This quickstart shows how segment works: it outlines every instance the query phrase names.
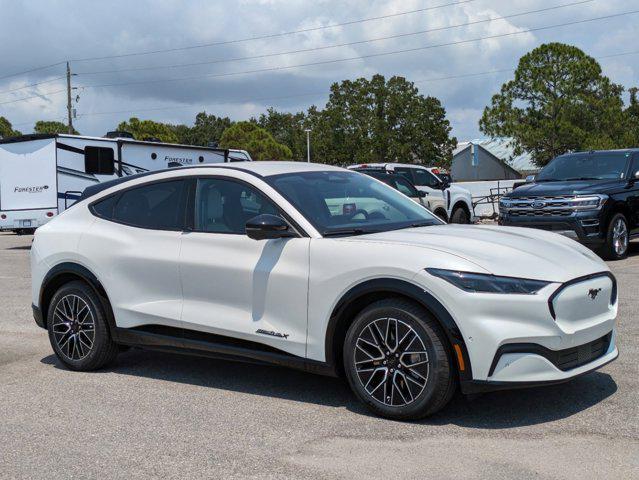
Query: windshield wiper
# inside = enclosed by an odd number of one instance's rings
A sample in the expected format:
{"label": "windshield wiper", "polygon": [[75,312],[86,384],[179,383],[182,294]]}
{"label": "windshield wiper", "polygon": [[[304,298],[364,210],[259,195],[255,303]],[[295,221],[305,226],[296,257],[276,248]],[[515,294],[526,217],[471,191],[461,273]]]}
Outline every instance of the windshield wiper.
{"label": "windshield wiper", "polygon": [[565,179],[565,181],[570,181],[587,180],[599,180],[599,178],[595,177],[573,177]]}
{"label": "windshield wiper", "polygon": [[324,237],[332,236],[347,235],[359,235],[373,233],[377,232],[372,230],[367,230],[360,228],[344,228],[346,229],[341,229],[328,231],[323,233]]}

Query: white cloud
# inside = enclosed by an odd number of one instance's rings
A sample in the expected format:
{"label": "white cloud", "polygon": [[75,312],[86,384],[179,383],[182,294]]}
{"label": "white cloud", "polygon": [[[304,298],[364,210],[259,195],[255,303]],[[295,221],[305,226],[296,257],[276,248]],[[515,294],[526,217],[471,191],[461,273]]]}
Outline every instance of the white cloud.
{"label": "white cloud", "polygon": [[[0,44],[0,76],[70,58],[80,58],[170,48],[298,30],[423,8],[424,2],[417,0],[352,0],[348,2],[329,0],[310,2],[304,0],[146,1],[85,2],[78,0],[52,0],[45,2],[13,2],[6,0],[1,4],[0,29],[5,40]],[[411,80],[443,77],[514,67],[520,56],[541,43],[555,40],[572,43],[597,56],[628,50],[635,44],[638,15],[610,20],[405,53],[275,71],[224,77],[80,90],[78,126],[83,133],[102,134],[130,114],[96,115],[92,113],[115,111],[135,111],[142,117],[175,122],[191,122],[196,112],[202,110],[239,119],[258,114],[269,106],[291,110],[305,109],[311,104],[323,105],[331,82],[378,73],[404,76]],[[513,0],[509,2],[478,0],[451,7],[273,38],[158,54],[90,62],[72,62],[73,71],[80,72],[210,61],[302,49],[446,27],[551,6],[534,0]],[[633,9],[623,0],[591,2],[548,12],[380,41],[289,55],[198,66],[73,77],[75,85],[149,81],[272,68],[349,58],[502,34]],[[477,124],[481,111],[509,74],[504,73],[417,84],[421,92],[441,98],[458,138],[479,137]],[[65,116],[64,94],[1,105],[0,113],[16,124],[41,119],[59,119]],[[639,84],[638,57],[619,57],[602,61],[606,75],[627,86]],[[64,74],[62,66],[0,81],[0,92]],[[59,82],[0,95],[0,102],[57,90]],[[260,98],[278,98],[272,101],[254,101]],[[324,91],[326,95],[302,95]]]}

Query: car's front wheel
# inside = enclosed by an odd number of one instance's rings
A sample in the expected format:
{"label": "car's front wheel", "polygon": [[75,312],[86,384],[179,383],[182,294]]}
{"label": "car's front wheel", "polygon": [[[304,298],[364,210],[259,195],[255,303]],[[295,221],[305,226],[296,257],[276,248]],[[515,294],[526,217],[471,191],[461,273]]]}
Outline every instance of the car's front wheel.
{"label": "car's front wheel", "polygon": [[451,216],[451,223],[458,224],[470,224],[470,217],[467,211],[462,207],[456,207],[453,212]]}
{"label": "car's front wheel", "polygon": [[118,347],[111,339],[106,318],[106,313],[100,300],[92,289],[84,283],[79,281],[75,281],[64,285],[55,293],[49,305],[47,321],[50,342],[57,357],[70,369],[83,371],[94,370],[102,367],[113,361],[118,353]]}
{"label": "car's front wheel", "polygon": [[345,373],[351,387],[360,400],[376,413],[387,418],[405,420],[419,419],[434,413],[444,407],[451,397],[455,388],[454,369],[447,346],[447,341],[438,323],[419,305],[403,299],[389,299],[376,302],[364,309],[356,318],[347,333],[343,352]]}
{"label": "car's front wheel", "polygon": [[610,260],[619,260],[623,259],[627,256],[629,243],[629,237],[628,224],[625,216],[621,213],[617,213],[610,220],[606,234],[606,241],[600,252],[601,256]]}

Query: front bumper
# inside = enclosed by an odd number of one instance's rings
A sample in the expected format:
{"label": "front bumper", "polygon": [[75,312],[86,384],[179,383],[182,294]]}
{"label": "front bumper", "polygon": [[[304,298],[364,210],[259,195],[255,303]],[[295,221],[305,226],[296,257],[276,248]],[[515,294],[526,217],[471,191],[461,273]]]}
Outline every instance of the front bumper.
{"label": "front bumper", "polygon": [[[438,300],[445,305],[459,328],[468,355],[469,371],[462,379],[461,390],[466,393],[560,383],[599,368],[617,357],[615,322],[617,311],[616,287],[614,277],[607,271],[563,283],[551,283],[535,295],[520,295],[473,293],[463,291],[453,286],[438,289]],[[442,281],[424,272],[415,277],[428,291],[427,285]]]}
{"label": "front bumper", "polygon": [[600,246],[605,242],[606,227],[601,220],[602,214],[601,210],[590,210],[586,211],[579,211],[573,212],[569,215],[545,215],[540,213],[528,215],[515,215],[508,213],[500,213],[498,221],[499,225],[508,226],[516,226],[541,229],[561,234],[580,242],[593,248]]}
{"label": "front bumper", "polygon": [[[616,346],[616,332],[614,330],[604,337],[609,337],[601,351],[593,359],[573,368],[563,369],[545,355],[560,357],[563,353],[550,351],[544,352],[545,348],[537,345],[530,345],[532,351],[526,352],[501,354],[499,350],[495,357],[495,371],[488,380],[475,380],[461,383],[461,389],[464,394],[471,394],[502,390],[547,386],[564,383],[582,375],[592,372],[615,360],[618,356],[618,350]],[[570,356],[577,348],[569,350],[565,355]],[[587,347],[596,340],[582,347]],[[575,355],[581,354],[575,351]]]}
{"label": "front bumper", "polygon": [[33,304],[32,305],[33,316],[36,323],[39,327],[47,329],[46,328],[46,327],[42,312],[40,308]]}

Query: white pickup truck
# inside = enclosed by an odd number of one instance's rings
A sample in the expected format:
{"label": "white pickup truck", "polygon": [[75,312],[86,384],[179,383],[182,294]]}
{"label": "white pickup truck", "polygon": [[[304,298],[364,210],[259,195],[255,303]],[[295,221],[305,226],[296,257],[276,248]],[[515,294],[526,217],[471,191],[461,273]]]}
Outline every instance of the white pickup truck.
{"label": "white pickup truck", "polygon": [[417,164],[389,163],[369,163],[352,165],[347,168],[354,170],[371,169],[377,168],[403,175],[413,183],[418,190],[427,193],[431,211],[450,223],[456,223],[465,224],[474,222],[475,219],[470,191],[456,185],[452,185],[441,179],[428,168]]}

